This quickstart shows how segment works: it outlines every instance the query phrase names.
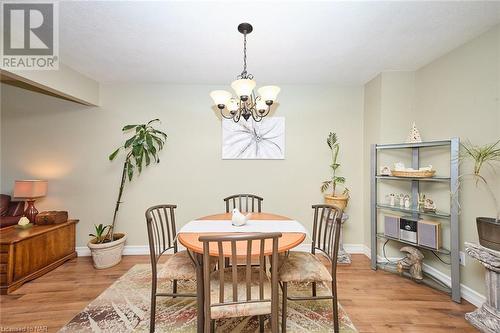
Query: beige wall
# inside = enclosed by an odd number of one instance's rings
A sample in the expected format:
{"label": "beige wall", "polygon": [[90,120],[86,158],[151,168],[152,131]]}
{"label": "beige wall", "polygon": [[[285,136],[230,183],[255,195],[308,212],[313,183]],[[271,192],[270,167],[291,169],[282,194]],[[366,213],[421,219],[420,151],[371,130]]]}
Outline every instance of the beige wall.
{"label": "beige wall", "polygon": [[107,161],[107,155],[127,137],[120,133],[124,124],[142,122],[158,117],[169,136],[166,148],[161,154],[161,163],[148,168],[126,188],[119,216],[118,229],[128,233],[128,245],[147,245],[144,211],[150,205],[167,202],[177,203],[179,225],[200,216],[219,212],[224,209],[222,197],[239,192],[255,192],[265,197],[264,210],[293,217],[310,226],[312,204],[323,200],[319,191],[320,183],[329,176],[330,155],[325,141],[329,131],[336,131],[340,137],[342,172],[347,178],[353,196],[349,210],[351,217],[345,231],[345,243],[361,244],[363,240],[362,207],[362,170],[361,161],[363,94],[362,87],[314,86],[283,86],[277,116],[284,116],[286,120],[286,159],[273,161],[237,161],[221,160],[221,124],[211,108],[211,101],[208,95],[213,86],[176,86],[152,85],[103,85],[101,89],[101,108],[89,108],[50,97],[2,85],[2,193],[12,191],[13,180],[23,178],[44,178],[49,180],[49,196],[38,203],[38,209],[67,209],[72,217],[82,219],[77,228],[77,243],[81,246],[86,244],[92,223],[110,223],[120,177],[121,164]]}
{"label": "beige wall", "polygon": [[[370,143],[385,143],[405,140],[412,121],[415,121],[424,140],[435,140],[459,137],[463,140],[470,139],[473,143],[482,144],[493,142],[500,139],[500,27],[498,26],[484,34],[414,72],[384,72],[365,85],[364,146],[365,168],[369,162],[367,151]],[[463,252],[465,241],[478,242],[475,222],[475,216],[494,216],[495,210],[485,190],[475,188],[470,182],[464,182],[460,193],[461,213],[460,218],[461,248]],[[466,266],[461,268],[461,282],[472,289],[484,294],[484,279],[482,267],[472,259],[466,257]],[[433,149],[421,154],[421,165],[432,164],[443,174],[447,173],[446,167],[449,154],[438,149]],[[422,192],[428,194],[437,201],[438,208],[445,209],[449,204],[450,197],[442,186],[433,184],[421,188]],[[384,155],[382,161],[389,165],[395,161],[403,160],[407,164],[411,158],[407,155]],[[365,243],[370,244],[368,227],[369,223],[368,200],[365,196]],[[496,192],[500,193],[500,179],[489,171],[488,176]],[[379,194],[384,195],[391,192],[400,192],[405,189],[383,185],[379,190]],[[381,118],[377,123],[379,130],[367,129],[370,118],[379,113]],[[449,268],[432,259],[430,264],[441,271],[447,272]],[[461,174],[470,171],[470,163],[463,163],[461,167]],[[388,252],[389,256],[398,254],[397,246],[391,246]],[[365,194],[369,187],[366,169],[365,171]],[[443,223],[444,230],[449,228]],[[378,98],[367,98],[374,95]]]}
{"label": "beige wall", "polygon": [[[462,141],[469,140],[476,144],[486,144],[500,139],[500,25],[488,32],[422,68],[416,72],[415,78],[416,104],[416,116],[424,138],[444,138],[458,135]],[[461,229],[461,249],[464,250],[463,241],[478,242],[475,220],[475,216],[495,216],[495,210],[486,192],[475,187],[470,181],[462,182],[462,189],[460,193],[461,213],[460,219]],[[484,293],[483,267],[467,256],[466,265],[462,270],[462,282],[476,290]],[[492,183],[497,193],[500,193],[500,180],[497,174],[488,173],[488,178]],[[461,167],[461,173],[471,172],[470,163],[464,163]]]}

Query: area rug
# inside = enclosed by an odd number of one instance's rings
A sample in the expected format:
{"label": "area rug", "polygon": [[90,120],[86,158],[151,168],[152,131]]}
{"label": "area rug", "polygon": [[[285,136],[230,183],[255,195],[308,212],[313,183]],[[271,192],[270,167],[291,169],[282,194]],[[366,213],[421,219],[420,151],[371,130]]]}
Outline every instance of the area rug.
{"label": "area rug", "polygon": [[[58,332],[65,333],[77,333],[81,332],[104,333],[149,332],[150,284],[150,265],[144,264],[138,264],[133,267],[100,295]],[[292,332],[333,332],[332,315],[332,302],[328,300],[320,301],[299,301],[288,302],[287,331]],[[195,298],[181,298],[157,297],[156,332],[196,332],[196,303]],[[221,320],[217,321],[216,332],[259,332],[258,317],[243,317]],[[345,333],[358,332],[339,303],[340,332]],[[310,286],[298,285],[291,285],[289,289],[289,295],[310,295],[311,290]],[[179,292],[194,292],[196,287],[195,281],[179,283]],[[329,293],[327,285],[318,286],[318,294]],[[170,291],[171,283],[159,281],[159,285],[163,285]],[[266,320],[266,331],[270,331],[269,321]]]}

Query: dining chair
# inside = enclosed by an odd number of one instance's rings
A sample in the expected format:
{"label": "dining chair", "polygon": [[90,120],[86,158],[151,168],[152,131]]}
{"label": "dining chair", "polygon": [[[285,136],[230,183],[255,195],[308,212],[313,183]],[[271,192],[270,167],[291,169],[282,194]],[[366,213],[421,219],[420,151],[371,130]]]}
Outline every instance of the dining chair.
{"label": "dining chair", "polygon": [[[281,288],[282,288],[282,332],[286,332],[287,300],[293,301],[333,299],[333,316],[334,332],[339,333],[338,303],[337,305],[338,298],[336,280],[337,259],[341,226],[342,209],[332,205],[322,204],[312,206],[314,213],[312,242],[311,253],[305,252],[288,252],[287,255],[280,256],[278,265],[280,266],[278,274]],[[312,289],[312,296],[288,296],[287,283],[311,283]],[[331,283],[331,295],[317,295],[317,283]],[[331,265],[331,271],[326,268],[316,255],[316,251],[326,256]]]}
{"label": "dining chair", "polygon": [[[215,332],[216,319],[249,316],[259,316],[259,322],[260,332],[264,330],[264,314],[271,314],[271,332],[278,332],[278,312],[279,304],[277,271],[278,263],[278,240],[282,234],[274,231],[274,233],[247,233],[224,235],[207,235],[199,237],[199,241],[203,243],[204,287],[204,332]],[[224,266],[224,257],[230,257],[234,263],[238,257],[246,259],[244,267],[236,265],[226,268]],[[216,250],[220,269],[213,272],[210,269],[208,259]],[[264,268],[265,256],[265,251],[269,253],[270,248],[272,266],[270,279]],[[252,256],[259,256],[259,266],[252,266]]]}
{"label": "dining chair", "polygon": [[[176,205],[166,204],[149,207],[145,213],[146,218],[152,270],[151,304],[150,325],[150,333],[155,331],[156,297],[160,296],[181,297],[196,297],[196,293],[177,293],[177,282],[180,280],[196,280],[196,270],[194,265],[186,251],[178,251],[176,236],[175,213]],[[157,292],[157,284],[159,279],[162,280],[172,281],[172,293],[161,293]],[[169,250],[173,250],[173,255],[163,264],[158,263],[162,255]]]}
{"label": "dining chair", "polygon": [[226,208],[226,213],[231,212],[234,208],[238,208],[242,212],[256,212],[261,213],[261,210],[263,198],[256,195],[250,194],[237,194],[224,198]]}

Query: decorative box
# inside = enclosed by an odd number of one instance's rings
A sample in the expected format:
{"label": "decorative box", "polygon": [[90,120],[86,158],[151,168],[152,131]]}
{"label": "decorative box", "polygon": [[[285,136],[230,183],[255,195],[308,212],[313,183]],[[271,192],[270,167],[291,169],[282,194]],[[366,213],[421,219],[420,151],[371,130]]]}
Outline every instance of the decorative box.
{"label": "decorative box", "polygon": [[45,225],[61,223],[66,222],[68,219],[68,212],[66,211],[46,211],[38,214],[37,215],[35,219],[35,224],[40,225]]}

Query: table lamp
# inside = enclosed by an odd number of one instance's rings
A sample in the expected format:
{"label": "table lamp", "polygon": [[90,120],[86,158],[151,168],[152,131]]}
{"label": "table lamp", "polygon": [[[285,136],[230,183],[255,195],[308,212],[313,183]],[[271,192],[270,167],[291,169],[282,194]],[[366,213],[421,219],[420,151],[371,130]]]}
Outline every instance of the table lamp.
{"label": "table lamp", "polygon": [[44,197],[47,193],[48,183],[46,180],[17,180],[15,181],[13,197],[26,200],[28,206],[23,214],[29,219],[31,223],[34,223],[36,215],[38,214],[38,210],[35,208],[34,203],[36,198]]}

